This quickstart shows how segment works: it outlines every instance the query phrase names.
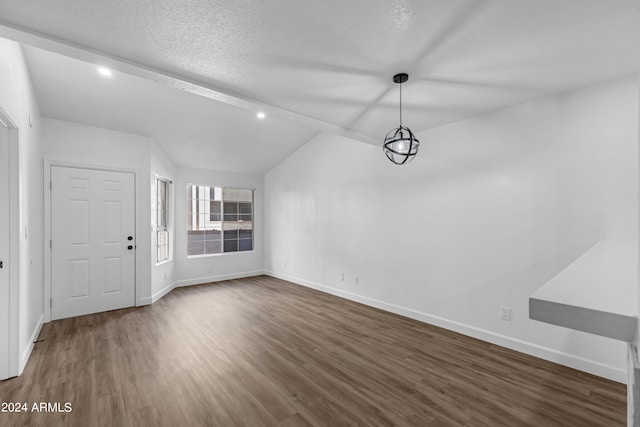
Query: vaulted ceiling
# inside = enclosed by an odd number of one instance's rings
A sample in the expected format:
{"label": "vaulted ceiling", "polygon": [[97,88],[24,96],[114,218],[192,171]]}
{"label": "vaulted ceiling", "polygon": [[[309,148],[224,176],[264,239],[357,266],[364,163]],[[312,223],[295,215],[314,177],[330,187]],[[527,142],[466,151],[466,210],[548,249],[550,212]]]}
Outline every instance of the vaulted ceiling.
{"label": "vaulted ceiling", "polygon": [[[238,1],[100,0],[3,0],[0,4],[0,35],[34,46],[24,49],[43,115],[152,136],[177,163],[185,166],[264,173],[321,131],[340,133],[368,143],[378,143],[398,121],[398,88],[390,78],[397,72],[409,72],[410,78],[403,91],[403,119],[415,132],[638,71],[638,16],[636,0],[547,0],[525,1],[489,0],[353,0],[349,1],[249,0]],[[109,81],[101,80],[95,73],[95,65],[106,65],[117,71]],[[261,109],[268,116],[259,122],[254,115]]]}

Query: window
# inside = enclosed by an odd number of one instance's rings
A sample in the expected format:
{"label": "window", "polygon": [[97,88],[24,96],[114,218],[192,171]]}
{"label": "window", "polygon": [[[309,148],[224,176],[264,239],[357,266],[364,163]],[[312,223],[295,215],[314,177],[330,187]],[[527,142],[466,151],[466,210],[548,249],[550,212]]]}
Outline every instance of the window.
{"label": "window", "polygon": [[187,256],[193,256],[244,251],[251,251],[253,247],[253,202],[254,190],[250,189],[226,188],[220,187],[188,184],[187,188],[188,220],[187,240],[188,246]]}
{"label": "window", "polygon": [[157,263],[169,260],[169,243],[168,220],[168,204],[169,186],[170,182],[164,179],[156,178],[156,220],[157,254]]}

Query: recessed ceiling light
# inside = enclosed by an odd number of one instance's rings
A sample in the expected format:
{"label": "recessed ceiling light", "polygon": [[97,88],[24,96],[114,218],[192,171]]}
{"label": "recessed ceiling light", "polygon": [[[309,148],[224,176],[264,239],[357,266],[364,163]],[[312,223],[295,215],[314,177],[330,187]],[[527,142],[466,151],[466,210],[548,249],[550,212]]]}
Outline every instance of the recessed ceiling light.
{"label": "recessed ceiling light", "polygon": [[256,116],[257,118],[262,120],[263,119],[266,117],[265,113],[261,111],[256,114]]}
{"label": "recessed ceiling light", "polygon": [[103,76],[105,77],[109,77],[112,76],[112,71],[109,69],[105,67],[99,67],[98,69],[98,73]]}

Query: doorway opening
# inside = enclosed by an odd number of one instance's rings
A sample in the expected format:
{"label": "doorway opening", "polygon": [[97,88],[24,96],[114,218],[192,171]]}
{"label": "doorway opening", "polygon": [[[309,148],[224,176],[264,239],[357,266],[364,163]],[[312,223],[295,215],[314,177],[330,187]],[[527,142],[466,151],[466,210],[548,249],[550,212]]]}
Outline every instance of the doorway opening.
{"label": "doorway opening", "polygon": [[19,329],[18,318],[19,302],[18,298],[19,288],[20,256],[19,224],[19,189],[18,128],[0,106],[0,278],[0,381],[19,375],[19,348],[18,339]]}

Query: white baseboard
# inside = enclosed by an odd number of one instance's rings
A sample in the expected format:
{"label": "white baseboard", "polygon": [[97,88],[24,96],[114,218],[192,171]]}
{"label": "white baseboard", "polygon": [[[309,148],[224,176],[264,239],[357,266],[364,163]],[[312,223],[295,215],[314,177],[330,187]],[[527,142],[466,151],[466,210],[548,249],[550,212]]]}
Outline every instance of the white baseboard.
{"label": "white baseboard", "polygon": [[589,373],[622,383],[627,383],[627,372],[622,369],[542,346],[465,324],[393,304],[388,303],[315,283],[302,279],[266,270],[264,274],[327,293],[420,321],[450,330],[494,344]]}
{"label": "white baseboard", "polygon": [[158,301],[159,300],[175,288],[175,282],[169,284],[164,288],[152,295],[150,300],[150,304],[152,304]]}
{"label": "white baseboard", "polygon": [[148,305],[152,304],[152,297],[143,297],[136,300],[135,307],[139,307]]}
{"label": "white baseboard", "polygon": [[209,283],[222,281],[226,280],[237,279],[252,277],[264,274],[264,271],[261,270],[255,271],[213,276],[204,277],[173,282],[151,296],[147,298],[141,298],[138,302],[138,306],[153,304],[162,298],[175,288],[180,287],[204,284]]}
{"label": "white baseboard", "polygon": [[212,276],[198,278],[186,280],[178,281],[174,283],[174,287],[179,287],[195,285],[221,281],[234,279],[238,279],[252,277],[260,275],[265,274],[265,272],[261,270],[255,271],[228,274],[224,275]]}
{"label": "white baseboard", "polygon": [[22,374],[34,347],[34,343],[37,339],[43,326],[44,320],[44,315],[41,315],[36,325],[32,334],[29,339],[28,344],[21,354],[18,376]]}

